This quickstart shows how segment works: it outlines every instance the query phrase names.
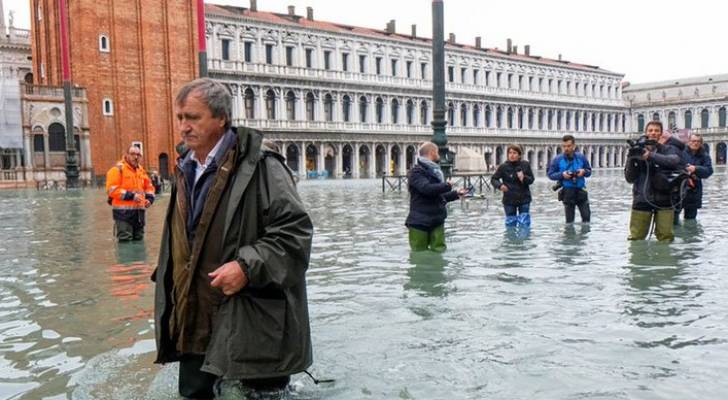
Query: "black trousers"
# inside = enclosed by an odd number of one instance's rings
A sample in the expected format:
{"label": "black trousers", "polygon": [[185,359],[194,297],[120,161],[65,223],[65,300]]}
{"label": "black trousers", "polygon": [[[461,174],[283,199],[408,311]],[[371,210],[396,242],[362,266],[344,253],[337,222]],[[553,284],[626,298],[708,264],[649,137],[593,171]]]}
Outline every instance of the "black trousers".
{"label": "black trousers", "polygon": [[[178,386],[180,395],[186,398],[197,399],[214,399],[214,394],[213,388],[218,378],[217,376],[200,370],[204,361],[204,355],[184,355],[180,361],[179,372],[179,381]],[[259,379],[247,379],[241,380],[242,385],[255,391],[267,391],[285,388],[291,380],[289,376],[278,377]]]}
{"label": "black trousers", "polygon": [[582,222],[590,222],[590,215],[591,217],[590,207],[588,199],[588,194],[585,190],[574,188],[564,188],[564,195],[563,200],[565,212],[566,223],[573,223],[575,219],[575,209],[578,207]]}

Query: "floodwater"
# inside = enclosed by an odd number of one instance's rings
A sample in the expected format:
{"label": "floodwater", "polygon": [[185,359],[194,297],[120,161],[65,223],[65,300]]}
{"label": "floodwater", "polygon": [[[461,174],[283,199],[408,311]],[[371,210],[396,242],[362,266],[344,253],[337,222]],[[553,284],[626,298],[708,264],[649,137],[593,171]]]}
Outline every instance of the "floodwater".
{"label": "floodwater", "polygon": [[[706,182],[705,209],[701,210],[698,223],[679,226],[673,243],[626,242],[630,189],[617,170],[598,173],[589,183],[593,215],[591,225],[564,225],[562,211],[544,176],[534,184],[533,226],[529,237],[515,237],[505,232],[500,204],[493,193],[484,200],[452,203],[446,227],[448,250],[445,254],[410,254],[403,224],[408,208],[407,193],[381,193],[380,181],[318,181],[301,183],[299,189],[316,225],[312,262],[307,276],[315,360],[310,372],[320,379],[336,379],[334,383],[315,385],[306,375],[293,376],[293,399],[723,399],[728,391],[728,276],[727,183],[724,169]],[[148,278],[156,262],[162,217],[169,197],[163,197],[149,212],[145,243],[117,245],[113,242],[111,213],[100,190],[75,192],[0,191],[0,399],[177,399],[175,365],[153,366],[152,285]]]}

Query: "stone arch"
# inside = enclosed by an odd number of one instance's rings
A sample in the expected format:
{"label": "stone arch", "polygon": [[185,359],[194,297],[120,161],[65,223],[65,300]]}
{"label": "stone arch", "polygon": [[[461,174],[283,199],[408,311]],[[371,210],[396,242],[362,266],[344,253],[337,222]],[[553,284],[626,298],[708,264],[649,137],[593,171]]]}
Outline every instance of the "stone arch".
{"label": "stone arch", "polygon": [[326,143],[323,147],[323,157],[324,163],[323,168],[326,172],[326,177],[331,177],[335,176],[336,168],[337,154],[337,150],[334,145],[330,143]]}
{"label": "stone arch", "polygon": [[346,142],[342,147],[342,165],[343,177],[346,178],[352,177],[353,171],[354,149],[352,145]]}
{"label": "stone arch", "polygon": [[504,150],[503,146],[500,145],[496,147],[495,154],[495,164],[498,165],[502,164],[504,161]]}
{"label": "stone arch", "polygon": [[305,167],[307,172],[311,172],[316,173],[321,168],[318,164],[318,156],[319,150],[315,144],[307,144],[305,151]]}
{"label": "stone arch", "polygon": [[387,150],[385,145],[381,144],[377,144],[375,147],[375,177],[379,177],[383,176],[386,172],[386,156]]}
{"label": "stone arch", "polygon": [[399,146],[396,144],[391,147],[390,152],[390,164],[387,168],[387,175],[401,175],[402,166],[400,164],[401,153],[402,151]]}
{"label": "stone arch", "polygon": [[412,145],[408,145],[406,148],[406,170],[410,170],[414,164],[416,160],[416,146]]}
{"label": "stone arch", "polygon": [[371,154],[372,152],[368,145],[362,144],[359,148],[359,152],[358,156],[359,160],[359,176],[363,178],[370,177],[369,174],[370,166],[372,161],[371,158]]}
{"label": "stone arch", "polygon": [[302,171],[299,171],[301,153],[300,149],[297,144],[293,143],[287,145],[285,150],[286,164],[291,170],[296,172],[300,175]]}
{"label": "stone arch", "polygon": [[726,165],[726,159],[728,155],[727,153],[728,149],[725,142],[720,142],[716,144],[716,155],[715,159],[716,161],[716,165]]}

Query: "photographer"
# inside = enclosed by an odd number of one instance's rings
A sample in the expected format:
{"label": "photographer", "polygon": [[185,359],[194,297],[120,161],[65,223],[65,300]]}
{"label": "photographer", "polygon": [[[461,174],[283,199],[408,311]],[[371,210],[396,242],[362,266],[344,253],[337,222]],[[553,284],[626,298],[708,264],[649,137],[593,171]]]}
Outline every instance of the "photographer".
{"label": "photographer", "polygon": [[552,161],[547,172],[549,179],[557,181],[553,188],[555,190],[559,190],[559,200],[563,202],[565,213],[566,223],[573,223],[575,218],[575,208],[578,207],[582,222],[590,222],[590,209],[586,187],[586,178],[591,176],[591,167],[588,161],[584,155],[576,151],[575,138],[571,135],[565,135],[562,139],[562,148],[563,152]]}
{"label": "photographer", "polygon": [[515,227],[519,226],[526,229],[530,227],[531,222],[529,210],[531,199],[531,195],[529,187],[534,181],[534,177],[529,162],[521,159],[523,150],[518,144],[510,144],[507,149],[507,161],[501,164],[491,178],[491,184],[494,189],[500,190],[503,194],[502,200],[506,217],[506,227]]}
{"label": "photographer", "polygon": [[710,157],[703,144],[703,139],[701,135],[691,133],[687,147],[682,154],[683,160],[686,164],[685,170],[689,176],[684,197],[675,212],[675,225],[678,222],[680,213],[684,208],[684,216],[685,220],[692,220],[696,219],[698,209],[702,207],[702,180],[710,177],[713,173],[712,163]]}
{"label": "photographer", "polygon": [[630,141],[629,159],[625,167],[625,178],[627,182],[633,184],[633,203],[630,218],[630,231],[629,240],[644,240],[647,236],[654,218],[656,238],[661,241],[673,239],[673,221],[674,215],[672,201],[672,194],[679,189],[680,177],[675,176],[681,164],[681,158],[678,149],[668,144],[669,137],[662,135],[663,129],[661,122],[657,121],[650,121],[645,128],[646,135],[635,141]]}

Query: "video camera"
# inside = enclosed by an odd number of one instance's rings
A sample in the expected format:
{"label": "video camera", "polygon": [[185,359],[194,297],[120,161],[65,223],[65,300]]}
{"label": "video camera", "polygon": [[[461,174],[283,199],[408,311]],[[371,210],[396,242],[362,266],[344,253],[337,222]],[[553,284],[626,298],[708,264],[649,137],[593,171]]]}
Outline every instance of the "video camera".
{"label": "video camera", "polygon": [[650,139],[647,136],[643,135],[636,139],[628,139],[627,142],[629,146],[628,155],[629,158],[640,157],[644,153],[646,146],[651,145],[653,146],[657,144],[657,141]]}

